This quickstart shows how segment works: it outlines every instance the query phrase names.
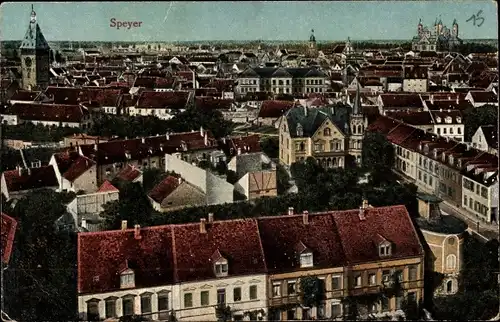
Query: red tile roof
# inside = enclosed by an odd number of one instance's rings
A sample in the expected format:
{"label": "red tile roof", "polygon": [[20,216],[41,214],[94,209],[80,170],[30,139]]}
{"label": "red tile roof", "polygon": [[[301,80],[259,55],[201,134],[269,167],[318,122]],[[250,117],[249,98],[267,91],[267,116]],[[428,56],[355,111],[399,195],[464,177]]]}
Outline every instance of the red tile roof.
{"label": "red tile roof", "polygon": [[149,192],[148,196],[155,201],[161,204],[163,200],[171,194],[180,184],[180,179],[174,176],[170,175],[166,177],[159,183]]}
{"label": "red tile roof", "polygon": [[196,97],[195,103],[197,108],[208,110],[228,110],[232,107],[233,100],[229,99],[220,99],[209,97]]}
{"label": "red tile roof", "polygon": [[13,106],[9,107],[5,114],[13,115],[17,115],[20,119],[30,121],[47,121],[60,122],[81,123],[88,114],[89,116],[89,111],[85,108],[78,105],[66,105],[50,104],[22,103],[20,104],[14,104]]}
{"label": "red tile roof", "polygon": [[433,125],[433,120],[430,111],[389,111],[384,114],[388,117],[396,119],[401,121],[407,124],[416,125]]}
{"label": "red tile roof", "polygon": [[228,262],[229,275],[237,276],[253,274],[264,274],[266,270],[266,265],[259,234],[259,228],[255,219],[248,219],[244,220],[233,220],[206,224],[206,233],[200,233],[200,223],[173,226],[175,245],[174,249],[176,268],[176,281],[181,282],[186,281],[215,279],[214,269],[211,259],[217,249]]}
{"label": "red tile roof", "polygon": [[17,225],[17,221],[13,218],[1,212],[1,254],[2,262],[6,265],[9,261],[13,246],[15,235]]}
{"label": "red tile roof", "polygon": [[16,90],[16,91],[10,98],[11,101],[15,100],[18,101],[34,101],[35,99],[41,92],[33,91],[20,90]]}
{"label": "red tile roof", "polygon": [[230,153],[228,154],[233,155],[237,154],[239,148],[243,153],[248,152],[261,152],[260,141],[260,136],[256,134],[252,135],[235,137],[230,138],[229,147]]}
{"label": "red tile roof", "polygon": [[305,246],[313,252],[314,267],[320,268],[344,266],[345,262],[345,257],[340,238],[336,227],[333,218],[330,214],[324,215],[309,215],[308,224],[303,224],[303,215],[291,215],[275,217],[267,217],[258,219],[259,226],[259,230],[266,259],[267,268],[271,272],[276,271],[280,272],[295,271],[300,267],[300,263],[297,252],[297,246]]}
{"label": "red tile roof", "polygon": [[411,135],[415,130],[418,130],[413,127],[410,126],[403,123],[402,123],[389,132],[386,139],[393,143],[398,145]]}
{"label": "red tile roof", "polygon": [[153,108],[176,109],[185,109],[187,106],[190,95],[191,94],[187,91],[158,92],[152,91],[143,91],[139,97],[136,107],[139,108]]}
{"label": "red tile roof", "polygon": [[401,206],[396,206],[373,208],[366,209],[364,214],[365,220],[360,220],[359,214],[359,210],[355,210],[334,212],[333,216],[336,228],[338,232],[347,261],[351,264],[380,260],[377,241],[377,233],[392,244],[392,251],[390,259],[423,256],[423,249],[409,215],[405,207]]}
{"label": "red tile roof", "polygon": [[64,152],[55,154],[53,154],[59,170],[63,177],[71,182],[78,178],[93,166],[96,165],[94,161],[86,157],[81,155],[77,152]]}
{"label": "red tile roof", "polygon": [[375,132],[380,133],[384,135],[386,135],[393,129],[401,123],[402,122],[383,116],[379,116],[375,121],[368,126],[367,131],[370,132]]}
{"label": "red tile roof", "polygon": [[384,109],[397,108],[423,108],[423,102],[418,94],[410,94],[404,93],[406,94],[380,94],[380,98],[382,99]]}
{"label": "red tile roof", "polygon": [[484,91],[471,91],[468,93],[470,93],[474,101],[474,103],[498,103],[498,96],[493,93],[494,92]]}
{"label": "red tile roof", "polygon": [[289,110],[296,104],[292,101],[267,100],[262,103],[260,108],[258,117],[263,118],[278,118],[285,114]]}
{"label": "red tile roof", "polygon": [[116,187],[111,184],[108,180],[105,180],[101,186],[99,188],[97,192],[101,193],[102,192],[115,192],[119,191]]}
{"label": "red tile roof", "polygon": [[2,172],[5,177],[7,188],[9,192],[29,190],[33,189],[51,187],[58,187],[59,185],[54,169],[52,165],[48,165],[37,168],[28,169],[21,169],[21,175],[19,169]]}
{"label": "red tile roof", "polygon": [[131,165],[127,164],[116,176],[118,179],[131,182],[141,175],[142,172],[138,169]]}
{"label": "red tile roof", "polygon": [[129,152],[132,160],[140,160],[152,156],[163,156],[167,153],[171,153],[182,152],[182,144],[185,144],[187,151],[191,151],[209,149],[214,149],[217,143],[210,131],[204,131],[207,135],[208,145],[205,145],[204,137],[202,137],[200,131],[176,133],[169,134],[167,140],[167,135],[163,135],[150,137],[124,140],[117,140],[100,143],[97,146],[97,152],[94,145],[79,145],[83,155],[97,161],[98,165],[111,164],[118,162],[123,162],[127,160],[125,152]]}
{"label": "red tile roof", "polygon": [[91,293],[106,292],[120,289],[120,280],[119,269],[127,261],[130,268],[134,270],[136,288],[173,284],[174,262],[172,232],[171,226],[158,226],[140,230],[141,239],[136,239],[134,235],[134,229],[128,229],[124,231],[109,231],[90,233],[78,233],[78,293]]}

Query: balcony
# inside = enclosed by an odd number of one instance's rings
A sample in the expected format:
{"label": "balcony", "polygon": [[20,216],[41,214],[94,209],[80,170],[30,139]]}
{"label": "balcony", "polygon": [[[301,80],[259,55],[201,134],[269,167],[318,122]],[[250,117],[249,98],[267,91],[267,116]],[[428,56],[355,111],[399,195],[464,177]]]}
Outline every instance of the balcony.
{"label": "balcony", "polygon": [[269,305],[272,306],[294,305],[300,304],[301,302],[300,297],[297,293],[296,295],[277,297],[269,299]]}
{"label": "balcony", "polygon": [[382,289],[383,288],[379,285],[375,285],[373,286],[367,286],[356,288],[351,289],[349,292],[349,296],[358,296],[368,294],[376,294],[381,293]]}

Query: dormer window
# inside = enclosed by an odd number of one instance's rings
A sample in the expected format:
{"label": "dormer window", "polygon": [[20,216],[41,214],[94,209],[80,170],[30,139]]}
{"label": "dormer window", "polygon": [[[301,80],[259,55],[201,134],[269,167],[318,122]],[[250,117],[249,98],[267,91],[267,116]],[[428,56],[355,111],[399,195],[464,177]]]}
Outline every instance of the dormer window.
{"label": "dormer window", "polygon": [[456,117],[456,123],[461,123],[461,117]]}
{"label": "dormer window", "polygon": [[449,116],[448,115],[445,119],[445,122],[449,124],[452,123],[452,118]]}
{"label": "dormer window", "polygon": [[312,267],[313,267],[313,256],[312,252],[305,252],[300,255],[300,264],[301,268]]}
{"label": "dormer window", "polygon": [[228,263],[227,259],[223,257],[219,250],[217,249],[214,254],[213,254],[211,259],[214,266],[214,272],[216,277],[224,277],[228,275]]}
{"label": "dormer window", "polygon": [[441,123],[441,118],[440,117],[436,117],[436,121],[437,123]]}
{"label": "dormer window", "polygon": [[297,132],[297,136],[302,137],[303,135],[303,128],[301,124],[299,123],[297,126],[296,130]]}
{"label": "dormer window", "polygon": [[388,242],[384,242],[380,244],[379,245],[379,253],[380,257],[389,256],[391,255],[391,244]]}
{"label": "dormer window", "polygon": [[453,165],[454,163],[454,159],[452,155],[449,156],[449,160],[448,160],[450,165]]}
{"label": "dormer window", "polygon": [[135,274],[133,270],[129,268],[125,269],[120,275],[120,288],[134,288],[135,286]]}

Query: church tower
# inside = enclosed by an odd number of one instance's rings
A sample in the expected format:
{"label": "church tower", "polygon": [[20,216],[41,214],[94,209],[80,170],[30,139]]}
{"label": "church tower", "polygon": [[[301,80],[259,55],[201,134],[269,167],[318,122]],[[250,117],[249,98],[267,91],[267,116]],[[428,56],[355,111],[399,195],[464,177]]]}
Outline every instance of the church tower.
{"label": "church tower", "polygon": [[316,40],[314,34],[314,28],[313,30],[312,28],[311,33],[309,41],[309,49],[312,51],[316,50]]}
{"label": "church tower", "polygon": [[361,164],[361,155],[362,143],[364,132],[368,125],[368,119],[364,116],[362,108],[360,92],[360,86],[358,80],[355,99],[353,103],[352,112],[350,116],[350,126],[351,132],[349,140],[349,154],[354,157],[357,164]]}
{"label": "church tower", "polygon": [[27,31],[22,41],[20,49],[22,76],[22,86],[24,90],[44,89],[49,85],[50,48],[44,37],[36,20],[36,14],[32,6],[30,21]]}
{"label": "church tower", "polygon": [[456,38],[458,37],[459,30],[458,28],[458,24],[455,18],[452,25],[452,36]]}

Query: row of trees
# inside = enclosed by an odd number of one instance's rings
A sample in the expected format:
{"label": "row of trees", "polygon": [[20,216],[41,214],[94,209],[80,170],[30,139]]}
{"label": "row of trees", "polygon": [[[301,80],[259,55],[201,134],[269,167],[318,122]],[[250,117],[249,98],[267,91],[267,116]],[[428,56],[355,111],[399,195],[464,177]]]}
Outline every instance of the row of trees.
{"label": "row of trees", "polygon": [[218,138],[228,135],[232,132],[233,127],[233,123],[224,119],[220,111],[214,110],[203,110],[195,108],[191,108],[178,114],[173,118],[169,120],[162,120],[154,116],[118,116],[105,114],[96,119],[88,134],[110,137],[115,136],[122,138],[127,137],[131,138],[134,137],[151,136],[168,132],[187,132],[193,130],[198,130],[201,126],[205,129],[211,130],[214,136]]}
{"label": "row of trees", "polygon": [[80,128],[65,127],[53,125],[51,126],[45,126],[41,124],[36,125],[30,122],[17,125],[2,125],[2,133],[4,139],[8,139],[39,142],[59,142],[66,136],[72,135],[76,133],[81,133]]}

